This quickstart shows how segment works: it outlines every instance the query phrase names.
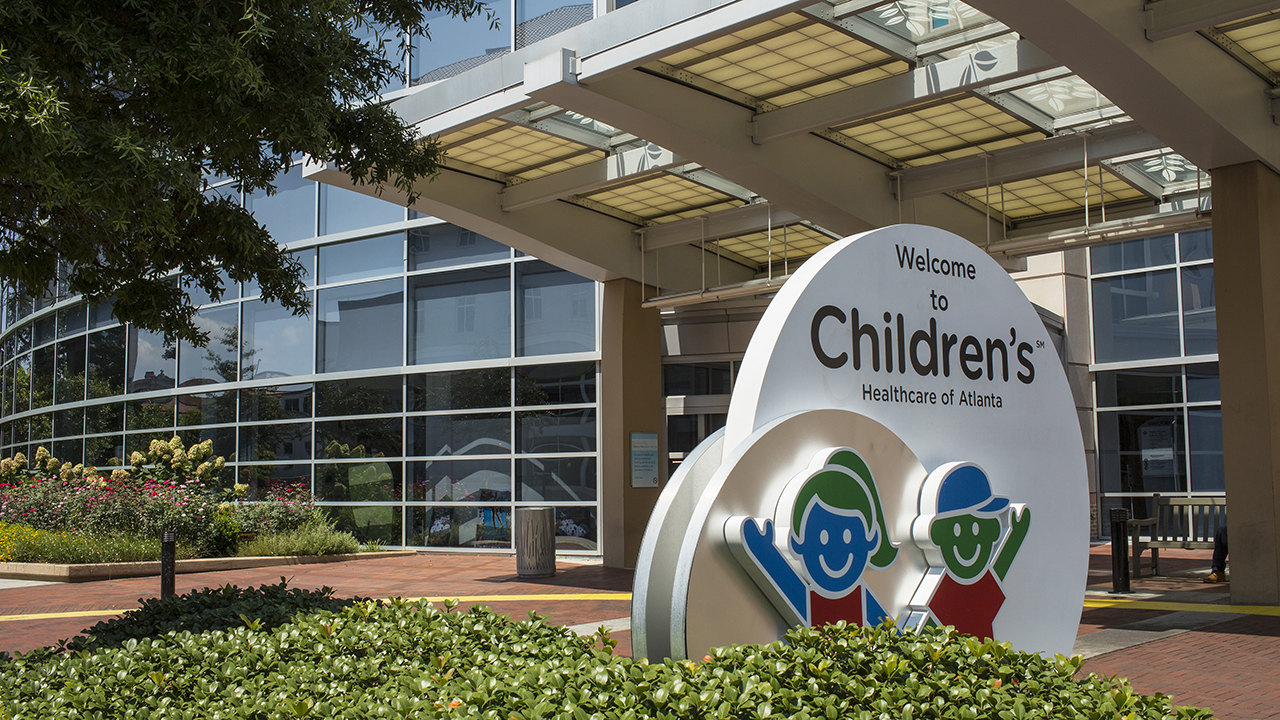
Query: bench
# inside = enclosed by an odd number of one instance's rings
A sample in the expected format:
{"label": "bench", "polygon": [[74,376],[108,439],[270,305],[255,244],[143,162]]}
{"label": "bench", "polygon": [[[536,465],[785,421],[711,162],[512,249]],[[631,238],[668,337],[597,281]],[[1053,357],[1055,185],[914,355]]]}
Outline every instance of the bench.
{"label": "bench", "polygon": [[[1163,497],[1156,492],[1153,497],[1155,511],[1154,517],[1129,520],[1127,524],[1131,534],[1133,575],[1141,578],[1141,557],[1144,550],[1150,549],[1152,575],[1159,575],[1159,550],[1165,548],[1192,549],[1213,549],[1215,535],[1218,529],[1226,524],[1226,497]],[[1140,539],[1145,529],[1149,529],[1149,540]]]}

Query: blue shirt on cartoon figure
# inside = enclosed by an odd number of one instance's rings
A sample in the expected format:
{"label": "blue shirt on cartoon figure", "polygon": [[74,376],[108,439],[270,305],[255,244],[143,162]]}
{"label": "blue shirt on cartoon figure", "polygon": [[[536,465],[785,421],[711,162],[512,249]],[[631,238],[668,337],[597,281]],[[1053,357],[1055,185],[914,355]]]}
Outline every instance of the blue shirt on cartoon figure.
{"label": "blue shirt on cartoon figure", "polygon": [[896,557],[897,549],[888,541],[884,518],[872,476],[864,461],[853,450],[843,448],[831,453],[822,467],[805,478],[796,478],[801,484],[790,512],[792,522],[788,540],[789,551],[801,562],[798,569],[775,543],[775,527],[772,520],[765,520],[762,528],[757,518],[732,518],[729,523],[740,523],[737,531],[728,535],[740,538],[739,560],[774,589],[774,602],[805,625],[816,626],[842,620],[858,625],[877,624],[889,616],[882,605],[860,581],[867,567],[886,568]]}

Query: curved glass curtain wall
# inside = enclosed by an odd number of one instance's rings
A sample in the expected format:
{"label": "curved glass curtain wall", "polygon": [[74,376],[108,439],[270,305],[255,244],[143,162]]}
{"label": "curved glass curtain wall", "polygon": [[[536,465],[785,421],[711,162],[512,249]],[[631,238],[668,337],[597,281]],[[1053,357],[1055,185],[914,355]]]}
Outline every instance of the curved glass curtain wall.
{"label": "curved glass curtain wall", "polygon": [[[405,209],[359,194],[306,181],[296,165],[281,178],[279,194],[243,199],[306,268],[313,312],[299,318],[261,299],[255,285],[231,286],[219,300],[197,295],[197,322],[212,338],[203,349],[114,322],[109,306],[88,307],[58,291],[35,303],[5,299],[6,331],[0,339],[0,449],[7,456],[45,445],[61,460],[106,467],[124,464],[132,452],[176,434],[189,444],[209,439],[229,463],[220,483],[246,482],[254,493],[283,484],[309,485],[343,529],[390,546],[511,549],[511,512],[518,505],[555,505],[561,551],[598,552],[598,386],[600,286],[475,233],[428,218],[407,218]],[[225,183],[210,192],[239,195]]]}
{"label": "curved glass curtain wall", "polygon": [[1090,250],[1094,354],[1093,372],[1095,395],[1100,518],[1115,506],[1129,509],[1134,517],[1151,517],[1150,495],[1220,495],[1225,492],[1211,232],[1210,228],[1098,246]]}

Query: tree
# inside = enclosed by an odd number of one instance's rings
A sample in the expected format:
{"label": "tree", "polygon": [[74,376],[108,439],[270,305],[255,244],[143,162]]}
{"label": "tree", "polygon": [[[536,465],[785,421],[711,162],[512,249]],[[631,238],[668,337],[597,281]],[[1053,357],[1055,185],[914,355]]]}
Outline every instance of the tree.
{"label": "tree", "polygon": [[[403,77],[396,33],[427,34],[424,16],[442,11],[467,19],[489,13],[482,0],[204,0],[197,2],[82,0],[8,0],[0,5],[0,276],[32,296],[45,292],[63,271],[67,288],[93,302],[111,299],[118,319],[203,345],[208,339],[193,323],[194,309],[185,289],[198,286],[217,300],[223,292],[218,266],[234,281],[257,280],[264,296],[301,315],[308,309],[299,266],[239,204],[208,191],[210,177],[232,177],[245,192],[273,190],[272,179],[301,154],[346,168],[358,182],[394,185],[414,198],[413,183],[436,174],[442,151],[432,139],[422,140],[383,103],[369,102],[392,77]],[[172,271],[181,271],[182,285],[172,283]]]}

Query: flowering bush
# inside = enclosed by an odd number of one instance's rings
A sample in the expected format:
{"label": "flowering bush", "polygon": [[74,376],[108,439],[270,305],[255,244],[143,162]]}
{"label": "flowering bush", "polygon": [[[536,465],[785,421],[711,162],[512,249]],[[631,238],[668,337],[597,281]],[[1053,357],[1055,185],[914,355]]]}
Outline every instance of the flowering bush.
{"label": "flowering bush", "polygon": [[22,454],[0,461],[0,523],[59,533],[98,538],[123,535],[155,541],[163,530],[175,530],[182,544],[205,556],[234,554],[241,532],[279,533],[299,530],[320,512],[305,484],[280,486],[267,493],[262,502],[243,503],[246,487],[239,485],[229,491],[215,491],[205,483],[224,467],[223,457],[212,458],[212,440],[186,448],[177,436],[168,442],[154,440],[146,453],[134,452],[130,458],[133,470],[114,469],[105,477],[96,468],[60,462],[40,446],[30,461]]}
{"label": "flowering bush", "polygon": [[[21,525],[9,525],[0,523],[0,562],[31,562],[64,564],[154,560],[159,556],[159,538],[143,538],[122,534],[114,534],[94,536],[36,529]],[[180,557],[185,557],[188,553],[179,553]]]}

